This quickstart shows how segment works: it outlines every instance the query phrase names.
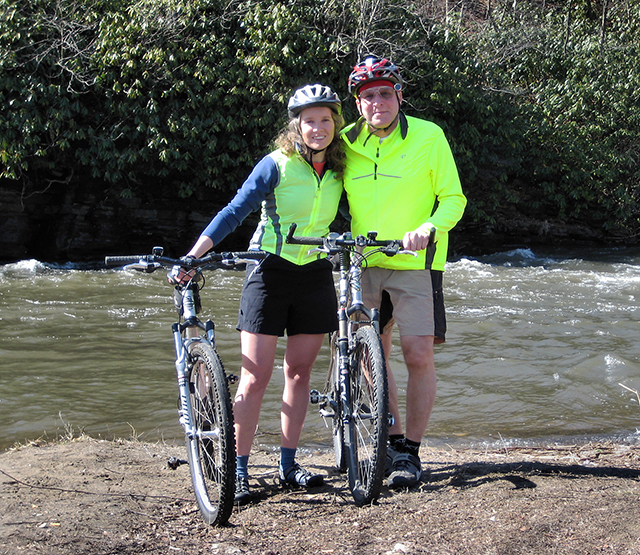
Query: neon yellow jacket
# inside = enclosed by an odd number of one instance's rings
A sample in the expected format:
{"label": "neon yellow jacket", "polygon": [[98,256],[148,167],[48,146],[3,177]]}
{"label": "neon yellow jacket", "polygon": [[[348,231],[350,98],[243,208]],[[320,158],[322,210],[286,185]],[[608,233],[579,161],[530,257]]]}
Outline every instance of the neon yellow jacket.
{"label": "neon yellow jacket", "polygon": [[251,240],[251,246],[276,254],[298,265],[306,264],[327,255],[308,254],[309,246],[303,245],[290,245],[285,243],[284,239],[292,222],[298,224],[296,234],[303,236],[326,236],[329,232],[329,226],[335,219],[342,191],[342,182],[335,177],[335,173],[331,170],[326,171],[321,180],[310,165],[300,155],[295,155],[290,158],[278,150],[269,155],[276,162],[279,172],[279,183],[262,203],[261,220]]}
{"label": "neon yellow jacket", "polygon": [[308,254],[310,246],[285,244],[285,237],[292,222],[297,224],[296,236],[326,236],[329,232],[329,226],[335,218],[342,193],[342,182],[331,168],[326,170],[320,179],[314,169],[298,153],[290,157],[278,149],[266,156],[257,164],[232,201],[215,216],[202,234],[208,236],[215,245],[240,225],[249,214],[257,210],[261,211],[260,221],[252,237],[249,248],[273,253],[297,265],[303,265],[327,256],[323,254]]}
{"label": "neon yellow jacket", "polygon": [[390,257],[380,254],[369,257],[369,265],[398,270],[427,269],[444,270],[448,245],[448,233],[462,217],[466,203],[451,150],[442,130],[436,124],[400,113],[399,123],[392,133],[381,141],[377,136],[369,134],[368,127],[362,118],[346,128],[342,135],[346,145],[347,163],[344,179],[351,217],[351,230],[354,236],[377,230],[379,239],[402,239],[406,232],[436,227],[436,248],[420,252],[418,258],[407,255]]}

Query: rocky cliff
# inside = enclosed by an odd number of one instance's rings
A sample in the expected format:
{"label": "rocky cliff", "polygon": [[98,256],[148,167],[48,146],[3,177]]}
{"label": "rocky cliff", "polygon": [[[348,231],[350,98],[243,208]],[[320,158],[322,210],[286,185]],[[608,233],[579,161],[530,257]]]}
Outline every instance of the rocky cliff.
{"label": "rocky cliff", "polygon": [[[53,184],[43,191],[27,191],[10,182],[4,182],[0,187],[0,262],[31,258],[49,262],[100,263],[106,254],[129,254],[150,253],[153,246],[163,245],[168,256],[178,256],[184,254],[218,209],[228,201],[227,197],[212,189],[203,191],[188,199],[176,198],[176,194],[159,187],[152,198],[125,198],[116,190],[100,190],[74,182]],[[221,244],[226,250],[246,248],[251,231],[250,226],[255,227],[255,219]]]}
{"label": "rocky cliff", "polygon": [[[21,187],[17,182],[0,181],[0,263],[32,258],[47,262],[71,262],[90,267],[100,266],[106,254],[132,254],[149,253],[154,245],[163,245],[168,256],[180,256],[187,250],[216,212],[232,197],[213,189],[198,190],[192,198],[180,199],[170,187],[158,185],[152,196],[125,198],[119,190],[99,188],[77,181],[64,181],[50,184],[46,189],[37,191]],[[571,244],[577,242],[601,242],[600,233],[580,225],[526,218],[513,207],[507,207],[496,219],[496,225],[477,225],[463,219],[452,235],[452,255],[474,255],[517,247],[545,244]],[[219,246],[220,250],[241,250],[246,248],[258,216],[252,216]]]}

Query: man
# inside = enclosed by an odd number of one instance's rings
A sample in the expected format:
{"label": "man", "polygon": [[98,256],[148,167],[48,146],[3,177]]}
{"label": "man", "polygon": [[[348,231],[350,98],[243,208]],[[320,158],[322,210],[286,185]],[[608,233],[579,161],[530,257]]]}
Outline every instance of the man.
{"label": "man", "polygon": [[[368,57],[355,66],[349,77],[349,92],[354,95],[361,118],[343,132],[347,156],[344,184],[349,204],[353,235],[376,231],[380,239],[403,239],[404,248],[418,252],[418,257],[375,255],[369,259],[368,269],[363,276],[364,300],[367,305],[381,307],[382,338],[387,360],[391,346],[391,330],[394,320],[398,326],[403,354],[408,371],[405,435],[399,413],[397,387],[392,373],[388,369],[390,410],[395,420],[390,429],[388,484],[392,488],[412,486],[420,482],[422,470],[419,454],[420,443],[428,424],[436,395],[436,375],[434,361],[434,343],[444,343],[446,329],[442,291],[442,276],[447,255],[448,233],[462,217],[466,203],[451,150],[441,128],[431,122],[404,115],[401,109],[403,98],[403,81],[397,67],[387,59]],[[385,325],[384,312],[394,311],[389,325]]]}

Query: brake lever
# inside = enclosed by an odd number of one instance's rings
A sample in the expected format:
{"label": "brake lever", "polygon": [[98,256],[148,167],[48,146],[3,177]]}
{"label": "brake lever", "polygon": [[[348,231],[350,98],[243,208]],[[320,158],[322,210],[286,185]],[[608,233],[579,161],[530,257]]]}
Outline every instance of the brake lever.
{"label": "brake lever", "polygon": [[[411,255],[418,258],[418,253],[414,251],[397,247],[387,246],[389,247],[382,247],[376,250],[380,252],[388,257],[392,257],[401,254],[406,254]],[[371,251],[374,252],[376,251]]]}
{"label": "brake lever", "polygon": [[332,251],[327,247],[323,246],[321,247],[317,247],[306,252],[310,255],[316,253],[322,253],[330,255]]}
{"label": "brake lever", "polygon": [[231,267],[235,266],[239,264],[250,264],[257,265],[262,260],[251,258],[235,258],[233,259],[225,259],[220,262],[224,265]]}
{"label": "brake lever", "polygon": [[148,262],[140,261],[137,263],[129,264],[124,266],[125,270],[133,269],[133,270],[145,273],[153,273],[158,269],[162,268],[162,264],[155,262]]}

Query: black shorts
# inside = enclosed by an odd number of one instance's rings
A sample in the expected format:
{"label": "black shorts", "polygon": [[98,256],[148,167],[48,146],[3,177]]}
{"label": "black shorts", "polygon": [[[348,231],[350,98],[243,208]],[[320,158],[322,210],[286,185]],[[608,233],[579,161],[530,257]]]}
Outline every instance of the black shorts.
{"label": "black shorts", "polygon": [[331,263],[327,260],[320,260],[301,266],[289,262],[278,256],[270,254],[256,266],[248,266],[241,298],[237,329],[254,333],[280,336],[302,334],[320,334],[331,333],[337,329],[337,302]]}
{"label": "black shorts", "polygon": [[[446,336],[446,319],[443,292],[443,272],[438,270],[431,270],[431,276],[434,306],[435,343],[444,343]],[[393,316],[393,305],[389,294],[385,291],[383,291],[380,309],[380,329],[385,330],[386,325],[392,324]]]}

